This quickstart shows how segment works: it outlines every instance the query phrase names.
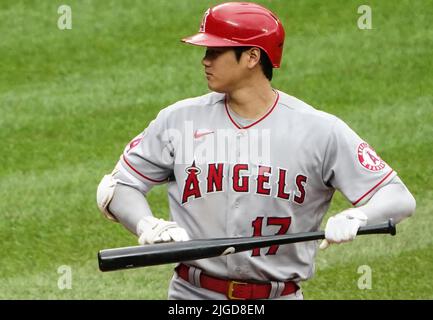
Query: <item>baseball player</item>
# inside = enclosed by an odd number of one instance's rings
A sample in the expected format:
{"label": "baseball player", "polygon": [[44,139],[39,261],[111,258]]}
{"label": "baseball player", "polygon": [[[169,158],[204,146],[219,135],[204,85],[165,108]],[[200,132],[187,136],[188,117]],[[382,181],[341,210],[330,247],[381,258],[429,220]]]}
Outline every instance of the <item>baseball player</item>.
{"label": "baseball player", "polygon": [[[202,63],[210,92],[202,96],[180,101],[161,110],[155,119],[127,145],[112,173],[104,176],[98,187],[97,196],[98,207],[110,219],[119,222],[136,235],[140,244],[212,238],[260,236],[317,231],[328,208],[335,190],[339,190],[353,206],[327,220],[325,231],[326,239],[319,246],[323,249],[333,243],[353,241],[359,227],[386,221],[391,217],[397,223],[415,212],[415,200],[393,169],[361,138],[339,118],[316,109],[302,101],[271,86],[273,68],[280,68],[285,34],[283,26],[275,14],[258,4],[230,2],[206,10],[198,33],[181,41],[186,43],[206,47]],[[312,278],[318,242],[303,242],[294,244],[259,249],[213,258],[185,262],[177,265],[169,287],[169,299],[303,299],[300,282]],[[167,183],[170,211],[170,222],[154,217],[145,198],[152,186]]]}

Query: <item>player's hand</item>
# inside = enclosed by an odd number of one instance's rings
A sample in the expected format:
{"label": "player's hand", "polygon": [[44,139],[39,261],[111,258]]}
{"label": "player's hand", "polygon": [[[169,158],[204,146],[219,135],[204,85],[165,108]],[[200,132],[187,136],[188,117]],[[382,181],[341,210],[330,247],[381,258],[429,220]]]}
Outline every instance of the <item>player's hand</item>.
{"label": "player's hand", "polygon": [[339,244],[340,243],[351,241],[355,238],[359,228],[365,226],[367,223],[367,217],[361,210],[356,208],[345,210],[338,214],[329,218],[326,225],[325,230],[325,238],[320,245],[319,249],[326,249],[330,244],[335,243]]}
{"label": "player's hand", "polygon": [[185,229],[179,227],[176,222],[172,222],[150,216],[141,219],[137,225],[137,234],[139,237],[138,241],[141,245],[157,243],[161,242],[182,241],[186,241],[190,240],[190,239]]}

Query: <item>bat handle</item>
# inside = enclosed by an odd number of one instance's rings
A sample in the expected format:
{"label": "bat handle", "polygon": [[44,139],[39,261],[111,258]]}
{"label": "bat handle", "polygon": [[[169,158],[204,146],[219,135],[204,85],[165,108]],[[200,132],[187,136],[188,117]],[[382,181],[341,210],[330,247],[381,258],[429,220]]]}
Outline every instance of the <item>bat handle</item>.
{"label": "bat handle", "polygon": [[389,219],[388,222],[381,224],[363,227],[359,228],[357,235],[358,234],[391,234],[392,236],[396,235],[396,227],[394,221],[393,223],[393,219]]}

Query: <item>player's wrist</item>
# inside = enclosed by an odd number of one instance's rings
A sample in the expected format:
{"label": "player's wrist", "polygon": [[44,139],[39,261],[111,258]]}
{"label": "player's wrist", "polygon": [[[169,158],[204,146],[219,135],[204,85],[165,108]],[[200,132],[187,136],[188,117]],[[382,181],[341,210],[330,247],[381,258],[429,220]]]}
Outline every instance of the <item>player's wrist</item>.
{"label": "player's wrist", "polygon": [[362,209],[358,208],[349,208],[351,209],[347,209],[338,214],[337,216],[345,217],[345,218],[350,220],[355,219],[359,222],[359,226],[363,226],[367,225],[368,221],[368,217],[364,212]]}
{"label": "player's wrist", "polygon": [[151,216],[145,216],[140,219],[137,224],[136,229],[136,233],[139,237],[143,234],[151,232],[153,230],[157,230],[158,226],[170,224],[175,224],[177,223],[173,222],[166,221],[162,219]]}

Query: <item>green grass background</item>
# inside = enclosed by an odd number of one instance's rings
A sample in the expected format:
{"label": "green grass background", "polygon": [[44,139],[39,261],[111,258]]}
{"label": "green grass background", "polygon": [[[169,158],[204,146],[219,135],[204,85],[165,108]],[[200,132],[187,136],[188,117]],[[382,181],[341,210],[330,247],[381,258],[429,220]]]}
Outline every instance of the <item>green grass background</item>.
{"label": "green grass background", "polygon": [[[165,299],[173,265],[106,273],[98,272],[96,254],[99,249],[137,244],[135,238],[119,225],[104,219],[95,206],[95,191],[101,177],[112,169],[125,144],[151,121],[160,109],[178,100],[208,92],[200,63],[203,49],[181,45],[179,38],[197,31],[204,9],[219,1],[191,0],[128,1],[103,0],[33,1],[1,0],[0,5],[0,268],[0,299]],[[433,29],[430,22],[433,12],[432,1],[285,1],[257,1],[277,12],[285,25],[286,37],[283,67],[275,72],[273,86],[296,96],[318,108],[339,116],[372,145],[399,174],[417,199],[417,214],[399,225],[397,237],[381,236],[360,237],[354,243],[331,247],[317,256],[315,277],[303,285],[305,297],[309,299],[432,299],[433,239],[432,149],[433,145]],[[168,209],[165,187],[157,187],[148,195],[155,215],[166,218]],[[357,7],[363,4],[372,6],[373,30],[357,29]],[[72,30],[57,29],[57,8],[64,2],[72,7]],[[357,270],[363,264],[372,268],[372,290],[359,290]],[[60,275],[57,271],[61,265],[70,265],[72,272],[72,290],[60,290],[57,285]],[[328,214],[334,214],[349,205],[337,194]]]}

